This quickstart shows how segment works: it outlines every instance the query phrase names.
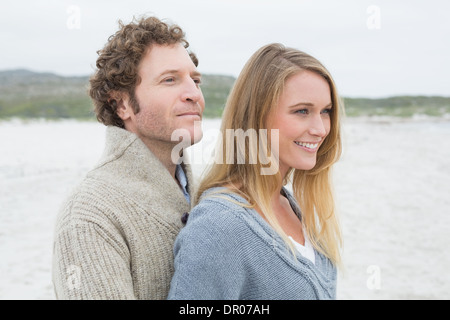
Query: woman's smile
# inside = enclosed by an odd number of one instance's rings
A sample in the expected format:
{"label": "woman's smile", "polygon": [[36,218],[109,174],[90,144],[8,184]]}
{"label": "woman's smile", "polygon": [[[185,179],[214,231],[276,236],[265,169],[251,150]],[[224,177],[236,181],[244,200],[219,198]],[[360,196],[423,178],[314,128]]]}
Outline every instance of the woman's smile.
{"label": "woman's smile", "polygon": [[317,151],[320,144],[319,142],[314,143],[308,142],[304,142],[294,141],[295,144],[306,151],[310,152],[314,152],[313,153]]}

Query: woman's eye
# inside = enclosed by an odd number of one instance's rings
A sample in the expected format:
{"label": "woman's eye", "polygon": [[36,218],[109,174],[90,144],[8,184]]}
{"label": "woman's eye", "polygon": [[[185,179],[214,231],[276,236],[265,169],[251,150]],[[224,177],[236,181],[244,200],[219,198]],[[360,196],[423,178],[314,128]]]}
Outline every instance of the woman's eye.
{"label": "woman's eye", "polygon": [[324,114],[330,114],[332,112],[332,108],[328,108],[326,109],[325,109],[321,112]]}
{"label": "woman's eye", "polygon": [[299,109],[301,110],[297,110],[296,113],[301,114],[308,114],[308,110],[306,109]]}
{"label": "woman's eye", "polygon": [[202,83],[201,80],[202,79],[194,78],[193,79],[194,83],[197,83],[195,84],[200,85]]}

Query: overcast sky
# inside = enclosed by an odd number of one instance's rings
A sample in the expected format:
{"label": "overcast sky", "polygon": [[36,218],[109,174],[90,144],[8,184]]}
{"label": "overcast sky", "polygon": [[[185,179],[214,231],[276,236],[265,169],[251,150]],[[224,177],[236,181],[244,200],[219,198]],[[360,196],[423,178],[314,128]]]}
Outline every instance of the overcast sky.
{"label": "overcast sky", "polygon": [[203,73],[215,73],[237,76],[248,58],[260,47],[268,43],[277,42],[302,50],[315,56],[330,70],[342,95],[356,97],[383,97],[395,95],[439,95],[450,96],[450,0],[226,0],[135,0],[117,1],[95,0],[88,1],[74,0],[14,0],[0,3],[0,70],[21,68],[56,73],[62,75],[87,75],[93,72],[97,56],[96,51],[102,48],[108,37],[117,30],[119,19],[129,23],[134,16],[153,15],[179,24],[185,31],[192,50],[196,53],[200,60],[199,70]]}

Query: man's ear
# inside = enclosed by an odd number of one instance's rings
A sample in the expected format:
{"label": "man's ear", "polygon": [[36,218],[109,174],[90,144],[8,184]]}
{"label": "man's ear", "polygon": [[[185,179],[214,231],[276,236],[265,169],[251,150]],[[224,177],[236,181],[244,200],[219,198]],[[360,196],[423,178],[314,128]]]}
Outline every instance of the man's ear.
{"label": "man's ear", "polygon": [[125,121],[131,118],[134,113],[133,109],[131,106],[129,97],[127,93],[115,91],[111,93],[111,99],[115,101],[116,105],[116,112],[119,117],[124,121]]}

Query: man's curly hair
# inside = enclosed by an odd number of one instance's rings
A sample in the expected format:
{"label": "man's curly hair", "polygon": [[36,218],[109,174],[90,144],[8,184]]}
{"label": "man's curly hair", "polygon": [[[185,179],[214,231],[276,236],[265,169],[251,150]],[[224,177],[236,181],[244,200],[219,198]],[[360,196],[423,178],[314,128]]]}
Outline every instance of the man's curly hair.
{"label": "man's curly hair", "polygon": [[[118,98],[117,93],[127,93],[130,99],[131,104],[135,113],[139,113],[139,106],[135,97],[135,89],[141,80],[138,74],[138,66],[150,46],[154,44],[161,45],[172,45],[180,42],[187,49],[189,44],[185,38],[185,34],[179,26],[174,24],[170,25],[154,17],[134,19],[132,22],[126,25],[119,21],[119,29],[114,35],[110,36],[105,47],[97,52],[99,56],[96,63],[97,69],[93,76],[90,79],[90,86],[89,93],[94,103],[96,116],[98,121],[106,125],[112,125],[124,128],[124,122],[117,114]],[[193,62],[197,67],[198,61],[194,53],[189,53]]]}

